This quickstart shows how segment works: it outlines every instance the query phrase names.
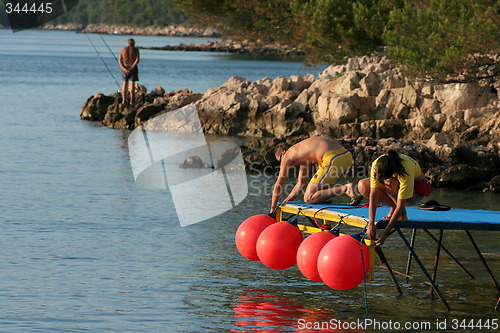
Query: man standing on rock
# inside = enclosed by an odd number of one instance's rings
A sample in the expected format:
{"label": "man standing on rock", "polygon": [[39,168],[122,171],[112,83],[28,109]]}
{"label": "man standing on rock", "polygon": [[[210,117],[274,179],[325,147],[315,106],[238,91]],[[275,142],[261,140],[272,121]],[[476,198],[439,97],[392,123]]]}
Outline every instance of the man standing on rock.
{"label": "man standing on rock", "polygon": [[[138,68],[137,66],[140,60],[139,50],[135,46],[135,40],[129,37],[128,42],[128,46],[123,48],[120,53],[118,61],[120,66],[122,69],[122,78],[123,82],[122,93],[122,103],[125,104],[127,103],[127,95],[130,89],[130,104],[134,104],[134,96],[135,82],[139,80],[138,75]],[[130,88],[128,82],[131,81],[132,83]]]}
{"label": "man standing on rock", "polygon": [[[351,198],[349,205],[358,205],[362,198],[361,196],[356,196],[354,184],[350,183],[341,186],[331,187],[329,185],[334,185],[338,178],[352,166],[353,160],[351,153],[342,146],[339,141],[326,137],[311,137],[300,142],[290,147],[282,143],[277,146],[275,152],[275,157],[280,163],[280,171],[276,182],[274,186],[271,207],[271,213],[275,210],[288,174],[291,167],[299,165],[300,169],[297,183],[284,201],[283,203],[292,200],[301,192],[305,189],[304,198],[305,203],[312,204],[321,202],[332,196],[345,194]],[[309,175],[313,164],[317,164],[317,171],[308,183]]]}

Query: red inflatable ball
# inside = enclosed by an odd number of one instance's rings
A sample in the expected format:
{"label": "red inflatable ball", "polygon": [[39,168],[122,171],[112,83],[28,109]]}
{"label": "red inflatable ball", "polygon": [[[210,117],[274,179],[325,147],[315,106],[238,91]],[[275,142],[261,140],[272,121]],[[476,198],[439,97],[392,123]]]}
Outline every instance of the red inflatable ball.
{"label": "red inflatable ball", "polygon": [[257,242],[257,254],[264,265],[273,269],[285,269],[295,265],[298,248],[303,240],[303,235],[297,227],[287,222],[280,222],[270,226],[263,231],[260,235]]}
{"label": "red inflatable ball", "polygon": [[[345,290],[353,288],[360,284],[363,280],[365,276],[363,273],[363,266],[360,242],[348,234],[335,238],[326,244],[321,251],[319,255],[317,264],[319,274],[324,283],[330,287],[339,290]],[[367,278],[370,267],[370,254],[367,246],[363,244],[363,253],[365,273]]]}
{"label": "red inflatable ball", "polygon": [[236,246],[239,252],[246,258],[250,260],[259,261],[256,248],[257,240],[262,231],[277,221],[267,214],[259,214],[251,217],[242,222],[237,231],[235,236],[235,240]]}
{"label": "red inflatable ball", "polygon": [[307,237],[301,244],[298,250],[297,255],[297,263],[298,267],[304,276],[313,281],[322,282],[322,280],[319,274],[317,266],[318,258],[320,252],[325,245],[330,241],[336,237],[335,235],[330,232],[326,231],[321,231],[313,234]]}

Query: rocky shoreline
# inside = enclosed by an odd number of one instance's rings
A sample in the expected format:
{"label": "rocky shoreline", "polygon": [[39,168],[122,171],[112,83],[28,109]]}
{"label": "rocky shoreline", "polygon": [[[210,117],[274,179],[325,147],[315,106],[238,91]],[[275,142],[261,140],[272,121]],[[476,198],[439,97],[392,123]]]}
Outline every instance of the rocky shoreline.
{"label": "rocky shoreline", "polygon": [[146,49],[156,50],[179,51],[192,51],[215,52],[246,54],[257,56],[262,55],[281,56],[298,57],[302,57],[306,54],[301,49],[293,48],[287,46],[277,45],[260,45],[256,43],[248,42],[236,43],[225,41],[210,41],[204,44],[192,44],[168,45],[161,47],[149,47]]}
{"label": "rocky shoreline", "polygon": [[263,45],[258,43],[245,41],[237,43],[224,40],[216,40],[222,37],[216,29],[208,27],[203,28],[189,27],[175,25],[164,27],[154,26],[140,27],[116,25],[94,24],[85,25],[70,23],[57,25],[51,24],[46,24],[40,27],[41,30],[50,30],[73,31],[80,33],[93,33],[121,35],[167,36],[182,37],[202,37],[213,38],[217,39],[206,43],[171,45],[166,45],[162,47],[137,47],[141,49],[177,51],[192,51],[215,52],[246,54],[250,54],[256,56],[263,55],[297,57],[304,57],[304,52],[300,49],[294,48],[283,45]]}
{"label": "rocky shoreline", "polygon": [[254,82],[235,76],[219,87],[211,88],[202,95],[184,89],[167,98],[161,86],[148,93],[145,87],[137,86],[140,102],[133,106],[122,106],[116,94],[90,96],[80,112],[81,119],[96,121],[111,128],[132,129],[158,115],[192,103],[196,105],[205,133],[249,137],[254,138],[242,148],[247,170],[260,170],[277,165],[272,151],[277,142],[288,141],[292,143],[310,135],[326,135],[341,139],[344,145],[353,152],[357,172],[367,168],[375,157],[392,147],[415,158],[422,166],[430,182],[436,187],[470,188],[478,190],[500,192],[500,82],[486,85],[475,83],[431,84],[423,81],[411,82],[384,56],[352,58],[346,65],[329,67],[316,78],[312,75],[271,78],[263,78]]}
{"label": "rocky shoreline", "polygon": [[130,35],[161,36],[192,37],[207,37],[218,38],[222,36],[216,29],[209,27],[201,28],[181,26],[182,25],[160,26],[153,26],[141,27],[121,25],[91,24],[86,25],[73,23],[59,24],[49,24],[42,25],[39,29],[44,30],[51,30],[74,31],[80,33],[94,33],[107,34]]}

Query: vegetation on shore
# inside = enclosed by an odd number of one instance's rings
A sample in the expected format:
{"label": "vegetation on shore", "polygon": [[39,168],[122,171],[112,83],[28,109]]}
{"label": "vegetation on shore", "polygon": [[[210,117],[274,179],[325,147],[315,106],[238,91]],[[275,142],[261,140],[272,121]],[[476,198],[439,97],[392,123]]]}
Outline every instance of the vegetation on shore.
{"label": "vegetation on shore", "polygon": [[353,56],[368,54],[386,47],[392,60],[400,63],[410,75],[446,81],[451,78],[466,82],[484,79],[493,80],[500,78],[500,30],[497,25],[500,20],[500,2],[492,0],[329,0],[316,1],[295,0],[173,0],[190,17],[207,24],[215,24],[228,36],[241,39],[260,40],[264,43],[285,43],[303,49],[309,61],[315,63],[336,63]]}
{"label": "vegetation on shore", "polygon": [[[67,14],[60,17],[51,23],[106,24],[117,24],[139,26],[166,26],[174,24],[194,24],[216,26],[226,38],[236,41],[258,42],[263,45],[278,44],[300,49],[306,53],[306,61],[313,63],[338,63],[347,61],[349,57],[365,55],[384,49],[392,60],[402,66],[407,75],[447,82],[453,81],[468,82],[484,80],[495,81],[500,77],[500,30],[497,25],[500,20],[500,1],[490,0],[327,0],[316,1],[295,0],[88,0],[82,1]],[[8,25],[7,17],[0,15],[0,24]]]}
{"label": "vegetation on shore", "polygon": [[[106,24],[133,25],[142,27],[152,25],[165,26],[184,23],[187,21],[187,17],[182,10],[173,5],[173,0],[86,0],[78,2],[75,7],[66,14],[59,17],[50,23],[57,24],[72,23],[85,25],[99,23]],[[6,15],[0,15],[0,24],[6,26],[10,24]]]}

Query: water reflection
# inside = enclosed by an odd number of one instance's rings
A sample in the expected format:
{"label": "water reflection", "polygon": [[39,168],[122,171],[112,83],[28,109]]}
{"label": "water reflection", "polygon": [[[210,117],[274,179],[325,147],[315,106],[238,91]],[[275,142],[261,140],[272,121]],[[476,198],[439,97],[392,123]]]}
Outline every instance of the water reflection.
{"label": "water reflection", "polygon": [[236,318],[235,325],[240,329],[233,329],[232,332],[344,332],[361,332],[351,328],[346,328],[350,323],[341,321],[335,318],[337,314],[334,310],[330,309],[314,308],[307,308],[290,298],[275,295],[273,292],[264,290],[244,290],[242,295],[238,297],[233,317]]}

